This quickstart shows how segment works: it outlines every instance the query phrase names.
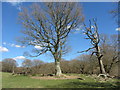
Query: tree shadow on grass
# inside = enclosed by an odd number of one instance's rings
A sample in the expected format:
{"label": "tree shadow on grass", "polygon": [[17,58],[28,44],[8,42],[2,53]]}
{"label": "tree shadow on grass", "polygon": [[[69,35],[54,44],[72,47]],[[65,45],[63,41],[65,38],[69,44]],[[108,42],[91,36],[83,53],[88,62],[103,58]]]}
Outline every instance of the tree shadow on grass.
{"label": "tree shadow on grass", "polygon": [[[120,87],[116,85],[119,85],[120,83],[120,82],[115,83],[115,82],[111,84],[112,83],[106,83],[108,82],[103,83],[97,82],[82,82],[78,81],[74,82],[72,81],[68,83],[65,83],[53,86],[49,86],[46,88],[42,88],[42,90],[79,90],[78,88],[82,88],[80,90],[102,90],[100,89],[107,90],[120,90]],[[19,88],[17,90],[41,90],[38,88]],[[15,90],[17,89],[15,88],[11,88],[13,89],[8,88],[10,89],[3,88],[2,90]],[[114,84],[115,84],[116,84],[115,86]]]}
{"label": "tree shadow on grass", "polygon": [[71,82],[58,85],[52,87],[59,88],[120,88],[116,83],[102,82],[82,82],[79,81],[75,82]]}
{"label": "tree shadow on grass", "polygon": [[[86,87],[102,87],[104,88],[109,87],[107,88],[112,87],[116,87],[114,86],[113,85],[109,83],[105,83],[93,82],[74,82],[72,83],[71,84],[71,85],[75,86],[79,86],[83,87],[81,86]],[[68,84],[70,84],[69,82]]]}

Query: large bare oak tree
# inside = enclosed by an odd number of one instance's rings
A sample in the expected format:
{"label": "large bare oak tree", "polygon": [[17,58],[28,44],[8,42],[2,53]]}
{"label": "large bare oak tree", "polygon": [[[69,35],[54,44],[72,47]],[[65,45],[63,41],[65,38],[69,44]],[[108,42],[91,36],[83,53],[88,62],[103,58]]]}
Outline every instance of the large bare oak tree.
{"label": "large bare oak tree", "polygon": [[21,23],[25,29],[21,32],[25,34],[24,38],[18,40],[23,43],[22,44],[26,45],[39,46],[42,48],[39,50],[35,50],[35,52],[39,55],[35,55],[38,56],[45,53],[49,51],[51,53],[55,60],[55,67],[56,72],[55,74],[59,76],[62,74],[60,66],[60,61],[62,56],[65,52],[66,51],[65,44],[66,46],[66,41],[67,37],[71,30],[75,29],[78,25],[79,26],[84,19],[81,8],[79,5],[79,3],[65,2],[64,3],[58,2],[50,2],[52,3],[47,3],[33,4],[32,7],[28,8],[23,8],[21,12],[19,14],[19,18]]}

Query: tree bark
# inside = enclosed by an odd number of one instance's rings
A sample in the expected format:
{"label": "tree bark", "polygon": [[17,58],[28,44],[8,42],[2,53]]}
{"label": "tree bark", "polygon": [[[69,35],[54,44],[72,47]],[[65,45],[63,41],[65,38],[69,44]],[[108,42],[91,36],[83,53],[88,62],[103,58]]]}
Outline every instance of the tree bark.
{"label": "tree bark", "polygon": [[60,66],[60,62],[59,61],[55,61],[55,74],[56,76],[60,76],[62,74]]}
{"label": "tree bark", "polygon": [[99,61],[100,71],[101,74],[106,74],[103,63],[101,59],[97,60]]}
{"label": "tree bark", "polygon": [[98,52],[98,54],[97,55],[100,68],[100,73],[102,74],[106,74],[106,72],[103,64],[102,57],[104,56],[99,53],[101,52],[99,46],[97,50]]}
{"label": "tree bark", "polygon": [[12,74],[16,73],[14,71],[14,67],[13,65]]}

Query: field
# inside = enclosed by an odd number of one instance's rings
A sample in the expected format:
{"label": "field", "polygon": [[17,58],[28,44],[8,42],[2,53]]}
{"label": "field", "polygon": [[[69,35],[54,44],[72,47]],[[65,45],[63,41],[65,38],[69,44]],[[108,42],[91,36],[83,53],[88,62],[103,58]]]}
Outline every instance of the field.
{"label": "field", "polygon": [[2,88],[111,88],[118,87],[117,82],[117,80],[115,79],[111,79],[107,81],[100,81],[96,80],[92,77],[89,76],[89,77],[85,75],[77,74],[72,74],[75,75],[81,76],[79,77],[86,79],[84,80],[77,79],[59,80],[47,80],[35,79],[31,78],[28,76],[16,75],[18,76],[13,76],[9,73],[2,73]]}

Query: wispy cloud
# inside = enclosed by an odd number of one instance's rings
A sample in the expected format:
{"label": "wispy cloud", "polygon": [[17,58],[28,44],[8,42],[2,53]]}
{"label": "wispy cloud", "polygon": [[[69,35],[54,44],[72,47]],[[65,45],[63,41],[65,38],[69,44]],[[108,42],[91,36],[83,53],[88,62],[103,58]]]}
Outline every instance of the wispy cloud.
{"label": "wispy cloud", "polygon": [[8,52],[9,50],[5,47],[0,46],[0,52]]}
{"label": "wispy cloud", "polygon": [[8,2],[12,4],[12,5],[16,5],[23,2],[27,1],[28,0],[3,0],[3,2]]}
{"label": "wispy cloud", "polygon": [[3,42],[3,45],[7,45],[13,47],[20,48],[24,48],[26,46],[22,46],[10,43]]}
{"label": "wispy cloud", "polygon": [[74,31],[75,29],[74,33],[76,34],[81,33],[79,32],[83,29],[83,25],[79,25],[81,26],[75,28]]}
{"label": "wispy cloud", "polygon": [[5,0],[2,2],[7,2],[11,4],[11,5],[16,7],[16,10],[17,8],[20,12],[21,10],[22,1],[23,2],[27,1],[25,0]]}
{"label": "wispy cloud", "polygon": [[116,31],[120,31],[120,28],[116,28]]}
{"label": "wispy cloud", "polygon": [[23,60],[27,59],[23,56],[18,56],[12,59],[16,60]]}
{"label": "wispy cloud", "polygon": [[80,31],[83,27],[83,25],[81,25],[75,28],[76,31]]}
{"label": "wispy cloud", "polygon": [[92,29],[96,27],[92,25],[91,28]]}
{"label": "wispy cloud", "polygon": [[68,29],[72,26],[70,25],[68,25],[67,28]]}
{"label": "wispy cloud", "polygon": [[33,47],[37,48],[35,49],[41,49],[43,48],[37,45]]}
{"label": "wispy cloud", "polygon": [[22,46],[14,44],[8,44],[12,47],[20,48],[24,48],[26,46]]}
{"label": "wispy cloud", "polygon": [[3,45],[6,45],[6,42],[3,42]]}

